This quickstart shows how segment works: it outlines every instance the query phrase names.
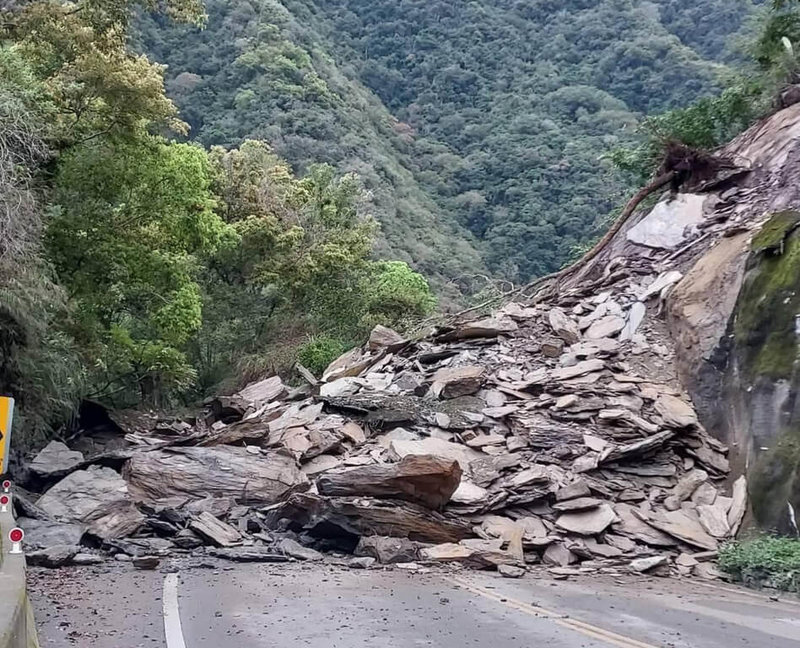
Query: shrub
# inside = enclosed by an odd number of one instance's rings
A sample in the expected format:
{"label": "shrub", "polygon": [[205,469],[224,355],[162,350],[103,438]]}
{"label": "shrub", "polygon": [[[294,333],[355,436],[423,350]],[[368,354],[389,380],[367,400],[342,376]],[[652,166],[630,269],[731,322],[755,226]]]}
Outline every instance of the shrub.
{"label": "shrub", "polygon": [[782,538],[765,536],[759,538],[729,543],[720,550],[718,564],[722,570],[748,585],[766,585],[789,591],[800,592],[800,539]]}
{"label": "shrub", "polygon": [[329,364],[347,350],[345,344],[337,339],[323,335],[319,335],[311,338],[305,343],[299,347],[297,355],[298,361],[313,373],[319,377]]}

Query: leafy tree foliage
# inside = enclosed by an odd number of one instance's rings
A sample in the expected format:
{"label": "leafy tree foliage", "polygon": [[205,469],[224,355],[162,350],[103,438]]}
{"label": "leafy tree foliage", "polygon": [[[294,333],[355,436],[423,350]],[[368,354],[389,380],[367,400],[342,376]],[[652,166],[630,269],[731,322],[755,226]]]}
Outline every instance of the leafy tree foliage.
{"label": "leafy tree foliage", "polygon": [[373,213],[382,226],[378,253],[399,256],[438,281],[487,271],[518,282],[560,267],[575,248],[591,238],[631,186],[603,157],[616,147],[637,141],[635,126],[644,114],[680,107],[715,91],[721,65],[702,56],[725,56],[724,39],[738,30],[752,9],[750,0],[652,3],[635,0],[544,0],[455,3],[438,0],[241,0],[234,3],[209,0],[207,29],[162,30],[154,19],[141,22],[142,47],[168,65],[168,86],[197,139],[205,143],[235,146],[248,137],[266,140],[298,170],[320,160],[360,174],[374,197]]}
{"label": "leafy tree foliage", "polygon": [[689,106],[646,117],[638,127],[644,138],[637,146],[617,148],[608,156],[620,169],[632,173],[639,182],[651,175],[663,160],[664,152],[671,142],[678,142],[693,149],[710,150],[722,145],[746,129],[758,119],[781,105],[780,95],[787,85],[800,83],[800,62],[795,45],[800,42],[800,3],[796,0],[772,0],[758,18],[759,29],[746,48],[752,59],[735,73],[726,75],[723,91],[716,96],[704,97]]}
{"label": "leafy tree foliage", "polygon": [[[217,343],[196,346],[206,383],[213,383],[226,375],[285,369],[294,359],[273,347],[275,338],[284,349],[300,345],[301,357],[316,368],[336,349],[354,345],[377,323],[403,328],[431,312],[436,302],[425,279],[402,262],[377,262],[370,260],[375,232],[375,221],[367,215],[368,201],[355,175],[337,176],[329,165],[313,166],[302,180],[294,177],[286,164],[263,142],[248,140],[240,148],[229,151],[216,146],[211,152],[215,180],[212,188],[221,197],[222,215],[238,235],[236,245],[223,246],[210,261],[205,286],[208,293],[205,322],[199,337],[214,336]],[[323,345],[304,341],[309,334]]]}
{"label": "leafy tree foliage", "polygon": [[[18,397],[29,441],[64,419],[79,397],[103,398],[117,404],[162,406],[238,380],[291,366],[302,341],[337,334],[339,348],[357,343],[373,322],[407,325],[430,311],[434,303],[426,281],[406,266],[372,261],[376,224],[369,214],[370,199],[355,173],[339,173],[327,164],[309,164],[301,178],[263,142],[249,140],[233,151],[173,140],[186,128],[164,90],[164,68],[127,48],[127,30],[135,11],[156,9],[171,17],[195,23],[204,19],[196,0],[129,0],[62,2],[34,0],[4,14],[0,66],[0,390]],[[245,56],[241,66],[272,78],[280,93],[324,100],[327,88],[312,72],[294,73],[310,64],[302,50],[279,42]]]}
{"label": "leafy tree foliage", "polygon": [[58,324],[68,313],[65,294],[53,281],[49,268],[42,256],[39,241],[42,225],[42,214],[35,178],[36,171],[48,155],[45,134],[46,98],[23,58],[11,48],[0,45],[0,394],[13,396],[17,401],[17,424],[24,427],[27,439],[31,441],[44,437],[53,423],[69,414],[83,385],[83,374],[71,340],[59,330]]}
{"label": "leafy tree foliage", "polygon": [[227,233],[222,220],[214,213],[207,157],[203,149],[187,144],[170,144],[158,137],[144,135],[132,140],[101,139],[74,146],[62,157],[55,183],[54,208],[48,224],[47,245],[49,255],[71,297],[80,304],[78,328],[80,341],[93,351],[94,360],[112,384],[115,377],[124,376],[134,384],[149,389],[153,373],[186,388],[194,375],[179,349],[201,325],[201,290],[195,280],[200,255],[213,253]]}

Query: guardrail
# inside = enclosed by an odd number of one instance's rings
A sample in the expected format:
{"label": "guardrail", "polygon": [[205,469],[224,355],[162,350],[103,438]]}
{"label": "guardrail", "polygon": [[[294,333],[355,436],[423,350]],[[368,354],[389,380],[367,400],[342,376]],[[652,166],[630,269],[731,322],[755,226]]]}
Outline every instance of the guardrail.
{"label": "guardrail", "polygon": [[0,506],[0,648],[39,648],[32,607],[28,597],[26,583],[26,568],[24,552],[12,553],[13,545],[8,537],[9,532],[17,527],[11,505],[4,507]]}

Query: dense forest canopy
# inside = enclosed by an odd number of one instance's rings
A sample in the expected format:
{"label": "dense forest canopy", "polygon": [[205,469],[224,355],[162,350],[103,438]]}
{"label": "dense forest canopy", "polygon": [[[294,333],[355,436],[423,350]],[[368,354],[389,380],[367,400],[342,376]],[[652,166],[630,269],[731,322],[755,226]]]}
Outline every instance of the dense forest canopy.
{"label": "dense forest canopy", "polygon": [[631,187],[603,157],[615,147],[635,141],[635,126],[643,115],[685,105],[717,90],[723,61],[735,56],[735,37],[754,8],[750,0],[721,0],[648,2],[639,0],[498,0],[458,3],[441,0],[209,0],[206,29],[168,28],[152,18],[141,23],[142,45],[155,59],[168,64],[169,89],[192,128],[192,136],[205,144],[234,145],[246,136],[266,139],[300,171],[319,159],[360,174],[375,195],[376,214],[389,252],[401,256],[429,275],[451,279],[488,268],[494,275],[520,283],[562,266],[578,247],[599,233],[605,221]]}
{"label": "dense forest canopy", "polygon": [[664,0],[500,0],[451,4],[436,0],[206,0],[31,0],[0,4],[0,393],[16,397],[18,439],[34,443],[65,424],[82,398],[98,399],[116,406],[175,406],[277,371],[289,377],[298,360],[317,375],[336,355],[360,342],[376,323],[409,331],[446,301],[466,297],[498,279],[520,282],[557,268],[600,232],[632,186],[654,173],[670,144],[710,150],[780,105],[788,84],[799,84],[800,1],[774,0],[760,11],[750,0]]}

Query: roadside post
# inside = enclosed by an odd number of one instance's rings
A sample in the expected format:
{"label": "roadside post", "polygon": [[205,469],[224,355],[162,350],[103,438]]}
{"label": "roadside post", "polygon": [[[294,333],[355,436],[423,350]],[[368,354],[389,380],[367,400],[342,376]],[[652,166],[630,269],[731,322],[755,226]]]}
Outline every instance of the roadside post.
{"label": "roadside post", "polygon": [[4,494],[0,496],[0,513],[8,513],[8,505],[10,501],[10,495]]}
{"label": "roadside post", "polygon": [[8,537],[12,544],[11,550],[8,552],[11,554],[21,554],[23,553],[21,544],[24,537],[24,532],[20,527],[15,527],[9,531]]}

